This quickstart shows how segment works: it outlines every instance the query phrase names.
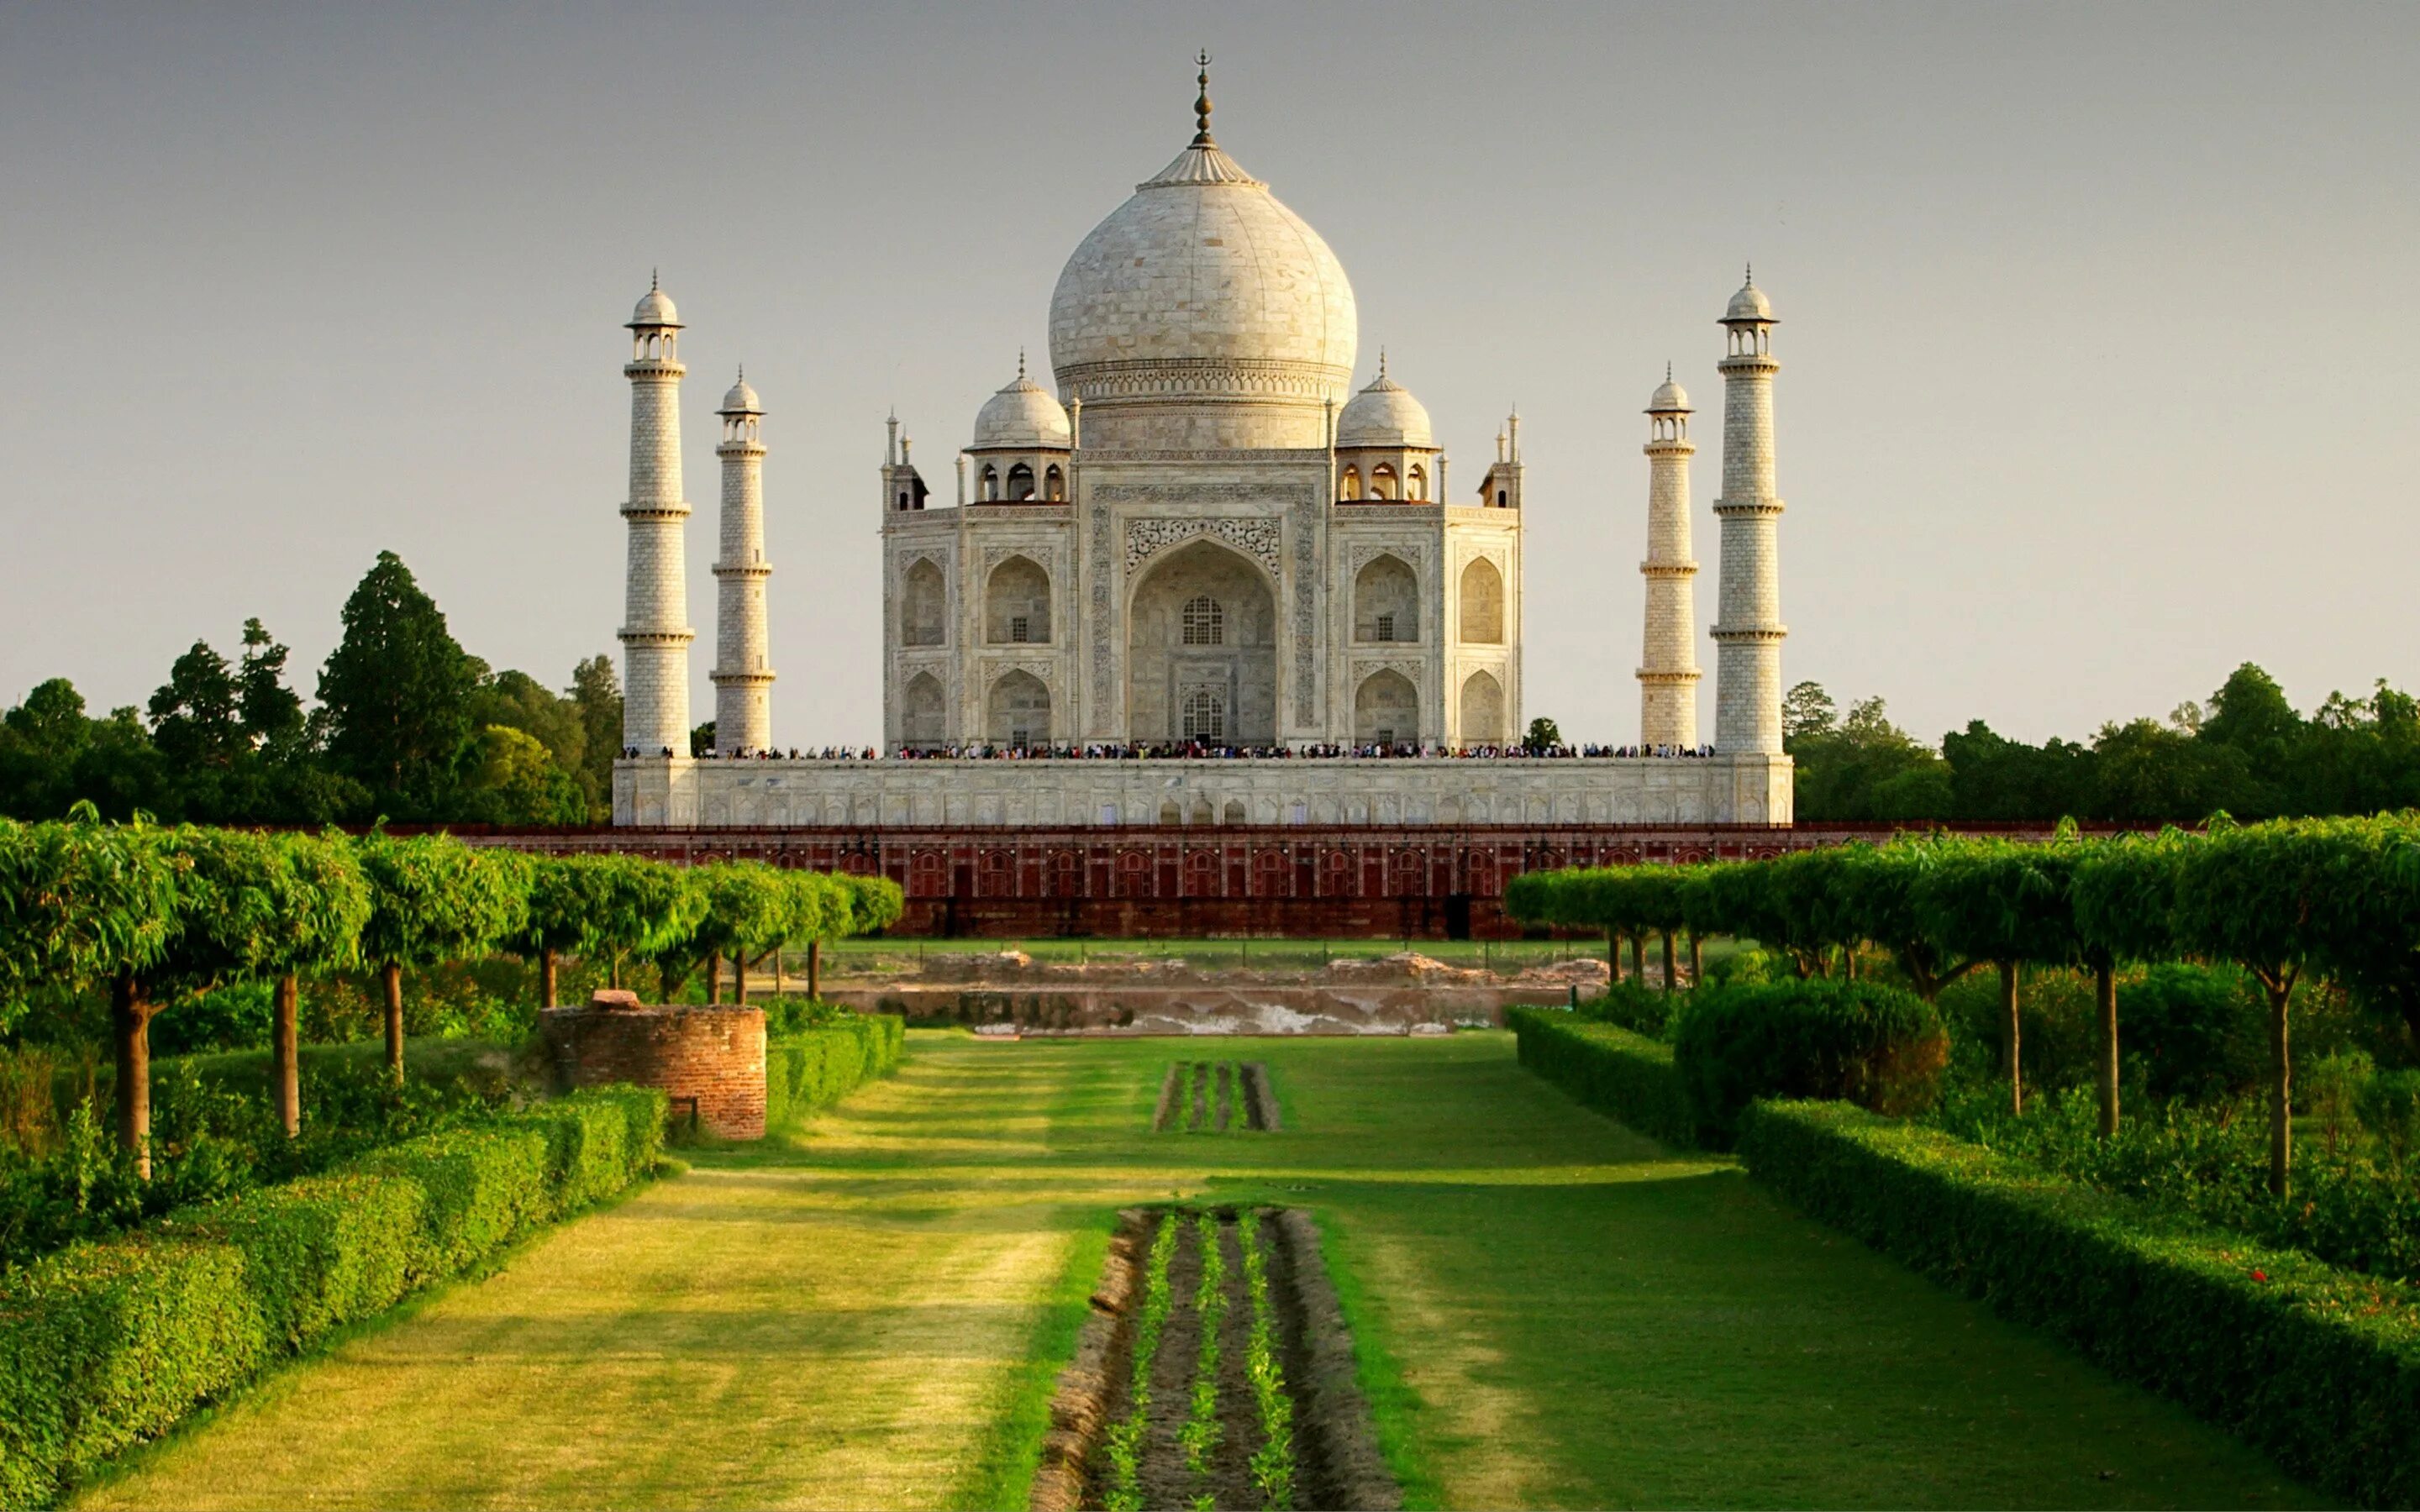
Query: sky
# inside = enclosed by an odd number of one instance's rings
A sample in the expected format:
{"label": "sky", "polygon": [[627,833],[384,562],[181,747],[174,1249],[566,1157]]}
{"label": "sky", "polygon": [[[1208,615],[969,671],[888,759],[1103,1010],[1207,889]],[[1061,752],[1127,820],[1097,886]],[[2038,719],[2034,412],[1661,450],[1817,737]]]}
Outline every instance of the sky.
{"label": "sky", "polygon": [[[694,718],[710,717],[715,405],[740,363],[765,400],[775,740],[800,746],[880,737],[878,495],[884,417],[895,405],[939,494],[981,401],[1046,347],[1049,291],[1081,237],[1190,138],[1194,49],[1211,50],[1218,142],[1328,239],[1355,285],[1366,382],[1378,358],[1428,406],[1461,490],[1517,403],[1527,471],[1526,707],[1577,739],[1636,739],[1647,477],[1643,406],[1668,361],[1696,401],[1698,616],[1714,618],[1722,309],[1748,260],[1775,305],[1785,679],[1869,697],[1927,741],[1973,718],[2037,741],[2204,699],[2240,661],[2258,661],[2305,710],[2335,689],[2420,686],[2412,575],[2420,555],[2420,351],[2407,285],[2420,225],[2420,124],[2411,100],[2420,7],[1358,4],[8,7],[0,9],[0,272],[13,297],[0,386],[0,705],[65,674],[96,710],[143,702],[196,637],[232,655],[249,615],[287,641],[307,695],[349,592],[381,548],[400,553],[473,654],[560,687],[621,623],[628,423],[624,320],[656,268],[682,311]],[[1701,727],[1712,730],[1714,650],[1701,639]]]}

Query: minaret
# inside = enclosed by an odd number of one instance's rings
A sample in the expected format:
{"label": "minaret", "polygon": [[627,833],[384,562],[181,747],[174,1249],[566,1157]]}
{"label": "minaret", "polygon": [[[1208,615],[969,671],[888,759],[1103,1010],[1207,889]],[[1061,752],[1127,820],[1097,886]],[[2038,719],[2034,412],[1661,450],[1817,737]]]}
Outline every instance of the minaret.
{"label": "minaret", "polygon": [[764,556],[761,420],[763,412],[756,393],[744,381],[744,368],[718,411],[724,424],[717,453],[722,463],[720,555],[712,570],[718,584],[717,664],[709,677],[716,687],[716,749],[722,756],[755,755],[770,748],[769,689],[776,674],[768,667],[766,588],[771,570]]}
{"label": "minaret", "polygon": [[1697,744],[1696,690],[1700,675],[1694,654],[1695,609],[1688,462],[1696,448],[1688,439],[1689,402],[1686,393],[1672,378],[1668,363],[1666,381],[1653,392],[1648,410],[1652,436],[1643,449],[1650,462],[1647,556],[1639,567],[1645,580],[1645,616],[1641,665],[1637,673],[1641,685],[1641,744],[1647,747],[1694,748]]}
{"label": "minaret", "polygon": [[687,624],[684,531],[690,507],[683,498],[678,418],[679,381],[686,372],[676,358],[677,332],[682,328],[672,301],[652,280],[650,293],[640,301],[627,329],[633,332],[632,356],[624,372],[632,386],[629,495],[621,511],[629,526],[625,626],[617,633],[624,646],[625,715],[624,743],[644,757],[690,756],[688,650],[694,634]]}
{"label": "minaret", "polygon": [[1726,381],[1722,493],[1713,504],[1721,531],[1719,615],[1712,633],[1717,646],[1715,748],[1726,754],[1782,752],[1780,651],[1787,630],[1779,618],[1777,522],[1784,506],[1775,490],[1772,391],[1778,363],[1770,354],[1771,305],[1753,281],[1749,279],[1731,300],[1720,323],[1727,331],[1728,352],[1718,366]]}

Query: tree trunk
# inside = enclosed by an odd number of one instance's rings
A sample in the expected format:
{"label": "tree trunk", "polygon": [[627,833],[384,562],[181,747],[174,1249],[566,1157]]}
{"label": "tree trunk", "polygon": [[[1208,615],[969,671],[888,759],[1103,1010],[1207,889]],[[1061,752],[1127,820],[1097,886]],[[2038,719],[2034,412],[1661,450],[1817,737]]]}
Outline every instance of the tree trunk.
{"label": "tree trunk", "polygon": [[735,1003],[741,1008],[747,1006],[749,987],[749,960],[743,949],[734,954],[732,959],[735,978]]}
{"label": "tree trunk", "polygon": [[152,1011],[140,983],[129,975],[113,981],[111,1001],[116,1072],[116,1097],[117,1131],[121,1147],[133,1155],[139,1176],[147,1180],[151,1177],[149,1059],[147,1026]]}
{"label": "tree trunk", "polygon": [[2010,960],[1999,963],[2003,1050],[2003,1066],[2009,1079],[2012,1113],[2021,1117],[2024,1109],[2021,1063],[2021,1023],[2018,964]]}
{"label": "tree trunk", "polygon": [[609,969],[609,986],[614,990],[621,990],[623,986],[623,973],[624,962],[622,954],[618,950],[611,953]]}
{"label": "tree trunk", "polygon": [[2095,998],[2102,1033],[2100,1136],[2105,1139],[2116,1137],[2119,1121],[2119,1046],[2114,965],[2094,966]]}
{"label": "tree trunk", "polygon": [[558,964],[557,953],[551,946],[540,951],[540,989],[542,1009],[552,1009],[558,1007]]}
{"label": "tree trunk", "polygon": [[1611,980],[1617,984],[1626,980],[1621,956],[1621,934],[1617,931],[1609,930],[1607,934],[1608,964]]}
{"label": "tree trunk", "polygon": [[807,959],[807,995],[812,1000],[820,1000],[820,962],[821,939],[814,939],[809,942]]}
{"label": "tree trunk", "polygon": [[1854,945],[1842,946],[1844,979],[1850,981],[1856,981],[1858,974],[1858,961],[1856,949]]}
{"label": "tree trunk", "polygon": [[384,998],[387,1064],[394,1085],[400,1086],[404,1079],[404,1028],[402,986],[399,964],[389,962],[382,964],[380,974]]}
{"label": "tree trunk", "polygon": [[708,973],[708,995],[707,999],[709,1006],[720,1006],[721,1002],[722,974],[722,956],[719,950],[709,954],[707,965]]}
{"label": "tree trunk", "polygon": [[2271,1088],[2270,1191],[2281,1199],[2289,1195],[2289,1173],[2291,1150],[2291,1082],[2289,1042],[2289,1011],[2292,983],[2289,977],[2277,985],[2268,985],[2272,1057]]}
{"label": "tree trunk", "polygon": [[1630,964],[1632,977],[1643,986],[1645,981],[1644,943],[1644,932],[1631,933],[1630,940]]}
{"label": "tree trunk", "polygon": [[275,984],[272,1002],[271,1086],[278,1119],[289,1139],[300,1134],[299,1067],[299,985],[296,976],[290,973],[280,977]]}
{"label": "tree trunk", "polygon": [[1693,991],[1701,983],[1702,953],[1700,937],[1693,931],[1688,937],[1689,983]]}
{"label": "tree trunk", "polygon": [[1662,990],[1668,995],[1674,989],[1675,955],[1673,933],[1668,928],[1661,932],[1661,962],[1663,973]]}

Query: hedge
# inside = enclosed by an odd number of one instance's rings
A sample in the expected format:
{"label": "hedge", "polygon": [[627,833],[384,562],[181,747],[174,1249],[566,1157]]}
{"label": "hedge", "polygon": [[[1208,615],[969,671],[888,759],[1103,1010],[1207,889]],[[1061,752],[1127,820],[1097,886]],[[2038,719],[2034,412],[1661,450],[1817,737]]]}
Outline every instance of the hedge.
{"label": "hedge", "polygon": [[1695,992],[1672,1031],[1672,1058],[1697,1123],[1711,1144],[1730,1148],[1744,1109],[1758,1099],[1844,1099],[1889,1115],[1904,1116],[1931,1106],[1948,1055],[1948,1040],[1936,1008],[1912,994],[1875,982],[1809,979]]}
{"label": "hedge", "polygon": [[1757,1103],[1744,1118],[1737,1146],[1752,1174],[1797,1207],[1938,1281],[1987,1301],[2000,1314],[2057,1335],[2108,1371],[2163,1393],[2274,1458],[2282,1467],[2367,1505],[2410,1506],[2420,1501],[2420,1289],[2350,1273],[2292,1251],[2279,1250],[2161,1214],[2133,1200],[2094,1191],[1976,1145],[1836,1103]]}
{"label": "hedge", "polygon": [[407,1141],[339,1171],[176,1212],[130,1234],[74,1244],[0,1278],[0,1510],[43,1506],[99,1463],[173,1427],[198,1405],[224,1398],[275,1358],[296,1353],[337,1327],[375,1315],[418,1286],[469,1270],[532,1227],[626,1187],[655,1164],[667,1105],[659,1091],[613,1088],[582,1092],[515,1116],[493,1128],[455,1131]]}
{"label": "hedge", "polygon": [[769,1042],[767,1051],[767,1129],[788,1128],[831,1104],[864,1082],[891,1073],[900,1062],[904,1041],[904,1019],[894,1015],[856,1014],[826,1026],[799,1031]]}
{"label": "hedge", "polygon": [[1515,1032],[1519,1063],[1567,1091],[1582,1103],[1669,1145],[1687,1149],[1698,1145],[1699,1131],[1668,1044],[1608,1023],[1576,1020],[1565,1011],[1515,1006],[1506,1009],[1506,1025]]}

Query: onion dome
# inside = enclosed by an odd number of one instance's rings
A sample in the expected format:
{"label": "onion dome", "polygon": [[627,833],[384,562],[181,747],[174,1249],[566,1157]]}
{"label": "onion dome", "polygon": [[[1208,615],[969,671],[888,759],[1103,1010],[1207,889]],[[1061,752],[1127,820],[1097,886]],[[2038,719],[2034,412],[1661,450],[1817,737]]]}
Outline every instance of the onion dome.
{"label": "onion dome", "polygon": [[1339,414],[1336,441],[1338,447],[1402,447],[1426,449],[1434,447],[1430,418],[1424,407],[1408,391],[1388,378],[1382,351],[1379,374],[1374,381],[1357,393]]}
{"label": "onion dome", "polygon": [[675,304],[652,277],[650,292],[638,302],[628,328],[680,328],[680,323]]}
{"label": "onion dome", "polygon": [[988,399],[977,414],[970,449],[1070,449],[1073,433],[1066,411],[1051,394],[1029,379],[1021,354],[1016,378]]}
{"label": "onion dome", "polygon": [[757,393],[745,380],[743,367],[737,380],[725,395],[718,413],[725,415],[761,415],[763,411]]}
{"label": "onion dome", "polygon": [[1745,321],[1775,323],[1770,303],[1765,295],[1753,284],[1751,269],[1742,288],[1731,298],[1722,323]]}
{"label": "onion dome", "polygon": [[1662,413],[1692,413],[1688,396],[1683,388],[1672,379],[1670,369],[1668,363],[1667,378],[1653,393],[1645,412],[1652,414]]}
{"label": "onion dome", "polygon": [[1280,395],[1311,408],[1343,396],[1357,355],[1357,316],[1353,292],[1341,264],[1319,234],[1218,147],[1209,134],[1205,65],[1194,139],[1161,173],[1142,184],[1084,239],[1063,268],[1051,301],[1050,356],[1061,392],[1080,395],[1088,405],[1145,393],[1161,405],[1194,398],[1266,403]]}

